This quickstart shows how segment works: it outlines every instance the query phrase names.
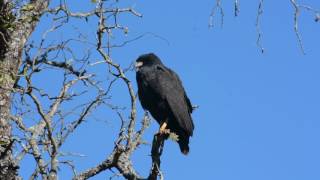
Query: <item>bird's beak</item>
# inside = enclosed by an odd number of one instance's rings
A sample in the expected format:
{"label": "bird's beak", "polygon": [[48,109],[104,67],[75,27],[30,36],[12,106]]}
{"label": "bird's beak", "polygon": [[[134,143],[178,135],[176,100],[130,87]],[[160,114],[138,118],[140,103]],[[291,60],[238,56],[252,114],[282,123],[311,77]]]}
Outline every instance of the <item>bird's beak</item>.
{"label": "bird's beak", "polygon": [[139,69],[143,64],[143,62],[136,62],[135,65],[136,70],[138,71]]}

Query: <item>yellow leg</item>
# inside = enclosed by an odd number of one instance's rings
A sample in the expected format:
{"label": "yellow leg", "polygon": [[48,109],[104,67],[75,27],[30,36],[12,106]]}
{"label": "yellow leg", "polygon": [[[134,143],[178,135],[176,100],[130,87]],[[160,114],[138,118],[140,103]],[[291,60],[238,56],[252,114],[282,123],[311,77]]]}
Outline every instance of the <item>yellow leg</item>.
{"label": "yellow leg", "polygon": [[160,127],[160,132],[163,132],[166,128],[167,127],[167,123],[165,121]]}
{"label": "yellow leg", "polygon": [[161,134],[165,134],[169,133],[169,129],[166,129],[167,125],[167,123],[165,122],[160,126],[159,133]]}

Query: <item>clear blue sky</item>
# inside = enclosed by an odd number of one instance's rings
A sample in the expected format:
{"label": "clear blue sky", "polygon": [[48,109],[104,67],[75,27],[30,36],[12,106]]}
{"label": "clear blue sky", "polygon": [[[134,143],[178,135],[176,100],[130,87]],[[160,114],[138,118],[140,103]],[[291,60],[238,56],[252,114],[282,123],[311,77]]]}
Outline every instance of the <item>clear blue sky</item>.
{"label": "clear blue sky", "polygon": [[[302,12],[299,24],[305,49],[307,54],[302,56],[293,29],[293,8],[289,1],[265,1],[264,13],[261,20],[263,34],[262,43],[266,50],[266,54],[261,54],[255,43],[257,36],[254,24],[257,11],[258,1],[240,1],[240,14],[238,18],[233,17],[233,1],[222,1],[225,13],[224,28],[217,26],[213,29],[208,28],[209,13],[214,5],[214,0],[192,1],[126,1],[118,6],[130,5],[143,14],[143,19],[124,15],[119,20],[129,27],[129,34],[125,37],[120,33],[115,34],[117,38],[128,40],[144,33],[151,32],[167,40],[149,35],[122,48],[114,49],[112,55],[114,59],[124,65],[128,65],[142,53],[155,52],[167,66],[173,69],[180,75],[192,103],[201,106],[194,113],[195,131],[190,146],[191,150],[189,156],[183,156],[174,142],[166,142],[162,160],[162,170],[167,180],[181,179],[190,180],[196,179],[213,180],[320,180],[320,60],[319,41],[320,24],[314,22],[314,18],[309,12]],[[63,150],[87,155],[85,157],[73,157],[79,172],[103,160],[113,148],[113,141],[119,122],[108,113],[100,111],[95,116],[107,121],[107,123],[90,119],[68,140]],[[150,146],[144,146],[134,154],[133,163],[141,175],[146,176],[150,167]],[[25,179],[31,174],[33,159],[28,158],[23,161],[21,172]],[[70,4],[74,9],[90,9],[90,1],[71,1]],[[72,21],[76,25],[81,26],[82,30],[95,37],[93,26],[79,21]],[[149,142],[159,126],[154,120],[144,136]],[[128,102],[127,97],[122,95],[123,90],[113,92],[118,102]],[[71,172],[65,168],[60,173],[60,179],[70,179]],[[92,179],[106,179],[114,173],[108,171]],[[316,0],[302,1],[320,9],[320,1]],[[67,30],[63,33],[56,34],[56,38],[67,37],[72,31]],[[128,77],[135,82],[135,72],[129,72]],[[48,27],[46,23],[41,23],[39,29]],[[139,115],[141,118],[142,110],[139,103]],[[33,38],[38,39],[36,33]]]}

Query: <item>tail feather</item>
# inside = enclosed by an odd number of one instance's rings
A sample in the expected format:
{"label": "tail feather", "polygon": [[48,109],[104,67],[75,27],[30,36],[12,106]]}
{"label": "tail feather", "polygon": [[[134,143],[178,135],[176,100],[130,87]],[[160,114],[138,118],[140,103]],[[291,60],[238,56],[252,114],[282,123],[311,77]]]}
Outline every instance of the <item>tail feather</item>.
{"label": "tail feather", "polygon": [[178,143],[181,151],[184,155],[188,155],[189,151],[189,136],[184,134],[180,135],[179,134],[179,138]]}

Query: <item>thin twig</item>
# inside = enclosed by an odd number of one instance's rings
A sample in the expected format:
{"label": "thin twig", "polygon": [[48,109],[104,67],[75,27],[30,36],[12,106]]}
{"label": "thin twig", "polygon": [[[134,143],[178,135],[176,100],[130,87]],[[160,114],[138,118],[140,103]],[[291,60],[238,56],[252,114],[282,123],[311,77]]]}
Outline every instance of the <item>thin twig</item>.
{"label": "thin twig", "polygon": [[255,27],[256,25],[257,37],[258,35],[256,43],[259,48],[260,48],[261,52],[262,53],[266,52],[265,51],[264,47],[263,47],[261,42],[262,36],[263,35],[261,29],[260,20],[264,10],[263,11],[263,6],[264,0],[260,0],[259,2],[257,14],[256,18],[256,22]]}
{"label": "thin twig", "polygon": [[224,12],[222,7],[221,0],[216,0],[216,4],[215,5],[212,9],[209,17],[209,28],[213,28],[214,26],[214,19],[216,15],[216,12],[219,11],[220,13],[220,25],[222,29],[224,22]]}
{"label": "thin twig", "polygon": [[303,54],[306,54],[304,49],[301,36],[299,32],[298,25],[298,19],[300,14],[300,10],[299,6],[296,2],[296,0],[290,0],[295,10],[294,13],[294,29],[296,36],[297,37],[300,49]]}

